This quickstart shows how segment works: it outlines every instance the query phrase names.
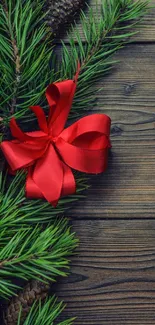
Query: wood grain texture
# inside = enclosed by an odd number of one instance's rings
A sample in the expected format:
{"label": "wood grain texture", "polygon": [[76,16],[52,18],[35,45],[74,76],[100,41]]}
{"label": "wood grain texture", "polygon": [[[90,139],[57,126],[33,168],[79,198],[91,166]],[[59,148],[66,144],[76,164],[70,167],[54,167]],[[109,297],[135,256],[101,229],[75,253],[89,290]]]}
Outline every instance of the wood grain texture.
{"label": "wood grain texture", "polygon": [[[109,157],[109,167],[105,174],[91,177],[89,181],[92,186],[87,192],[87,197],[80,202],[75,204],[68,214],[72,221],[73,229],[77,232],[77,236],[80,240],[80,245],[76,256],[72,258],[71,275],[53,286],[52,290],[68,304],[63,317],[77,316],[74,325],[155,325],[155,184],[155,45],[155,9],[152,10],[145,19],[145,27],[134,40],[134,44],[128,46],[114,57],[121,61],[106,78],[105,76],[96,87],[103,87],[98,100],[98,105],[94,110],[108,114],[112,120],[111,136],[112,148]],[[150,2],[155,5],[155,1]]]}
{"label": "wood grain texture", "polygon": [[75,231],[80,239],[80,246],[77,252],[77,256],[72,259],[71,274],[66,280],[52,288],[68,305],[64,316],[79,316],[74,324],[91,324],[95,325],[108,324],[122,325],[129,324],[155,324],[155,226],[155,220],[149,220],[128,221],[120,220],[108,220],[104,221],[95,219],[97,220],[78,220],[73,222]]}
{"label": "wood grain texture", "polygon": [[155,212],[155,177],[153,176],[155,172],[155,61],[154,57],[155,49],[155,44],[145,46],[139,45],[129,46],[117,55],[120,61],[120,63],[114,71],[107,77],[103,79],[99,86],[104,88],[99,96],[99,103],[96,110],[109,115],[112,120],[111,136],[112,144],[112,149],[110,153],[108,169],[106,173],[98,176],[92,177],[90,181],[92,187],[88,191],[88,196],[82,203],[77,205],[71,212],[72,217],[80,219],[87,218],[103,219],[110,218],[130,218],[134,219],[139,218],[154,218]]}

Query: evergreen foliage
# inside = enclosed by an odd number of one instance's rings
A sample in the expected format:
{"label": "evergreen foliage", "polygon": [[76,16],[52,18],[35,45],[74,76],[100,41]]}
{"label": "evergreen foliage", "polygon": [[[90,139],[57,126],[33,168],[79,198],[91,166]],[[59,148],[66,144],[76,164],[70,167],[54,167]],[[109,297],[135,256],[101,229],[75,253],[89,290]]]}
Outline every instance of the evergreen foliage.
{"label": "evergreen foliage", "polygon": [[[43,103],[45,99],[42,95],[45,90],[45,87],[49,81],[55,81],[62,80],[66,78],[73,78],[77,67],[77,61],[80,60],[81,66],[81,72],[79,78],[77,90],[70,116],[76,118],[86,110],[91,109],[96,103],[96,90],[93,84],[96,82],[109,71],[115,62],[111,56],[119,49],[126,44],[130,36],[137,32],[135,28],[148,9],[147,1],[119,0],[101,0],[101,4],[97,7],[95,15],[89,5],[87,16],[81,11],[81,20],[84,42],[82,42],[80,32],[75,24],[72,28],[72,32],[69,36],[69,49],[62,41],[62,56],[55,66],[55,55],[53,54],[49,36],[49,32],[45,22],[41,24],[44,14],[42,14],[44,0],[16,0],[3,0],[0,6],[0,30],[1,34],[0,43],[0,51],[2,51],[2,55],[0,59],[0,75],[1,79],[0,96],[0,113],[4,119],[1,123],[6,124],[13,113],[17,119],[25,115],[25,120],[28,124],[29,119],[35,118],[28,107],[30,105]],[[41,218],[42,222],[46,222],[56,215],[63,212],[71,202],[78,200],[82,196],[80,192],[88,187],[86,177],[76,172],[77,190],[76,194],[60,200],[57,209],[52,208],[47,202],[40,200],[26,200],[24,192],[24,185],[25,180],[24,175],[18,174],[14,179],[11,187],[5,192],[5,186],[2,191],[3,198],[1,207],[3,216],[3,211],[5,211],[5,221],[8,214],[6,207],[11,211],[10,200],[15,212],[9,216],[11,224],[12,216],[18,225],[19,220],[31,222],[40,222]],[[20,82],[16,83],[17,79],[17,61],[20,62]],[[15,56],[13,44],[16,44],[18,51],[18,61]],[[54,68],[50,69],[51,63],[51,59]],[[15,195],[18,188],[18,196]],[[44,218],[42,218],[42,212],[44,213]],[[14,107],[12,112],[12,102]],[[15,93],[11,92],[16,89]],[[9,198],[7,201],[5,196]]]}
{"label": "evergreen foliage", "polygon": [[15,294],[17,287],[14,283],[14,280],[19,278],[26,280],[35,279],[43,281],[55,281],[55,276],[65,276],[69,263],[67,258],[72,252],[77,245],[77,241],[74,236],[74,233],[71,233],[70,228],[68,228],[66,219],[62,219],[61,221],[56,220],[52,225],[47,225],[45,229],[38,225],[34,227],[25,224],[22,228],[0,228],[0,297],[7,298]]}
{"label": "evergreen foliage", "polygon": [[43,22],[44,15],[43,10],[44,0],[2,0],[0,4],[0,76],[0,115],[3,119],[3,123],[7,124],[11,116],[13,115],[18,118],[25,114],[26,121],[28,122],[28,116],[30,113],[28,107],[42,101],[42,95],[44,92],[47,84],[54,79],[54,72],[50,64],[52,53],[52,47],[50,39],[51,36],[45,22]]}
{"label": "evergreen foliage", "polygon": [[20,315],[19,313],[19,317],[17,325],[54,325],[52,324],[59,325],[72,325],[74,319],[69,319],[61,322],[57,322],[57,318],[59,317],[62,312],[64,308],[64,306],[62,302],[58,303],[56,297],[51,297],[53,298],[48,298],[44,303],[40,301],[39,303],[37,302],[34,303],[24,323],[22,322],[21,321],[22,309]]}
{"label": "evergreen foliage", "polygon": [[73,24],[72,31],[69,35],[69,49],[62,41],[62,58],[57,62],[58,70],[56,68],[56,62],[48,26],[43,21],[45,13],[43,15],[43,0],[16,0],[3,0],[0,6],[0,52],[2,53],[0,59],[0,116],[3,117],[3,124],[7,124],[12,114],[17,118],[24,116],[26,122],[34,118],[31,112],[28,108],[32,105],[40,104],[45,105],[45,99],[43,95],[46,87],[49,82],[73,78],[76,70],[78,59],[81,63],[81,73],[79,79],[77,92],[75,98],[71,116],[76,117],[80,115],[83,111],[93,107],[95,103],[94,97],[96,90],[94,90],[94,82],[98,81],[100,77],[108,72],[116,61],[112,59],[112,55],[119,49],[126,44],[129,38],[136,33],[135,28],[148,9],[148,1],[118,0],[101,0],[101,4],[97,6],[95,14],[90,6],[88,6],[88,15],[81,11],[81,20],[84,42],[82,40],[77,26]]}
{"label": "evergreen foliage", "polygon": [[60,199],[56,208],[55,208],[45,200],[28,200],[25,195],[25,172],[18,172],[10,181],[8,175],[1,172],[0,175],[0,229],[14,227],[19,228],[25,223],[33,224],[36,223],[45,223],[49,222],[58,215],[62,214],[68,207],[72,203],[85,196],[80,192],[89,187],[88,182],[88,178],[83,175],[76,174],[77,184],[77,190],[75,195],[71,195]]}
{"label": "evergreen foliage", "polygon": [[84,110],[91,110],[95,104],[96,106],[96,88],[94,84],[106,75],[117,62],[113,58],[114,53],[120,49],[129,42],[130,38],[138,32],[137,27],[140,27],[141,20],[148,10],[148,1],[143,1],[139,0],[135,1],[131,0],[101,0],[101,3],[96,6],[96,11],[94,12],[92,8],[88,6],[88,13],[86,14],[81,10],[81,26],[80,31],[76,24],[72,26],[72,32],[68,35],[69,43],[68,48],[63,41],[62,44],[62,56],[60,62],[59,69],[60,79],[71,78],[76,70],[77,62],[79,60],[81,64],[81,70],[78,82],[78,85],[71,113],[71,117],[77,117],[82,114]]}
{"label": "evergreen foliage", "polygon": [[[95,105],[96,90],[94,84],[111,69],[115,61],[111,56],[128,42],[129,38],[137,32],[135,28],[146,12],[148,7],[148,2],[139,0],[101,0],[101,5],[97,9],[97,16],[88,6],[88,15],[81,11],[81,20],[84,43],[76,25],[72,26],[72,32],[69,36],[69,44],[68,48],[62,41],[61,52],[61,59],[56,61],[50,34],[44,19],[45,15],[43,11],[44,0],[2,0],[0,4],[0,115],[2,119],[3,132],[13,114],[17,119],[21,119],[27,123],[34,118],[28,106],[40,104],[46,107],[44,92],[48,83],[74,77],[78,59],[81,64],[81,68],[76,95],[70,117],[75,118],[80,116],[82,112],[91,108]],[[16,293],[17,288],[15,278],[27,280],[36,279],[43,281],[53,281],[59,275],[65,276],[69,261],[68,257],[76,246],[77,241],[67,224],[66,219],[59,220],[56,215],[64,212],[68,205],[81,197],[81,191],[88,187],[86,178],[77,173],[77,193],[73,196],[69,196],[60,200],[56,210],[50,204],[42,200],[26,200],[24,191],[25,174],[20,172],[10,181],[7,175],[1,173],[0,180],[0,296],[7,299]],[[34,304],[29,315],[23,324],[27,325],[51,324],[59,314],[62,307],[51,298],[43,304]],[[57,325],[70,325],[73,321],[65,321]],[[18,325],[21,323],[19,314]]]}

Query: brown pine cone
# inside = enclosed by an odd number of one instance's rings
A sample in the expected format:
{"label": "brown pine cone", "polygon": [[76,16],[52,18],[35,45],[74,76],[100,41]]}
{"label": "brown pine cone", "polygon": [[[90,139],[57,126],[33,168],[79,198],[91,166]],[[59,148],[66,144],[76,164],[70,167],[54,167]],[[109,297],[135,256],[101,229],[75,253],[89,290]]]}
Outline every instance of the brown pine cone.
{"label": "brown pine cone", "polygon": [[50,286],[49,284],[45,284],[41,282],[35,280],[28,283],[24,289],[20,292],[18,296],[13,298],[10,302],[5,312],[4,313],[4,324],[7,325],[17,325],[17,322],[20,309],[22,306],[21,323],[22,325],[27,316],[29,312],[34,301],[41,299],[45,299],[48,294],[48,293]]}
{"label": "brown pine cone", "polygon": [[86,2],[86,0],[46,0],[46,4],[47,8],[49,11],[47,18],[47,21],[52,30],[53,34],[55,34],[56,35],[63,25],[67,23],[68,22],[72,22],[74,18],[75,15],[79,9],[83,7]]}

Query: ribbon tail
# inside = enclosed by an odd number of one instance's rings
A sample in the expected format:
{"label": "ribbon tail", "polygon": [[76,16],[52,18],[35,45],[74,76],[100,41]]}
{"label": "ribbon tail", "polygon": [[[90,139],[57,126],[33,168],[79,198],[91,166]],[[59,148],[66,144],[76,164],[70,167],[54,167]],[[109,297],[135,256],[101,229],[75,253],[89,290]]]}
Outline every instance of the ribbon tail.
{"label": "ribbon tail", "polygon": [[44,197],[41,191],[38,187],[33,180],[33,167],[29,167],[27,176],[25,189],[26,197],[32,199],[30,198],[39,199],[43,199]]}
{"label": "ribbon tail", "polygon": [[[74,176],[71,169],[66,165],[62,162],[63,170],[63,181],[61,193],[61,196],[65,196],[73,194],[76,192],[76,185]],[[33,179],[33,167],[30,167],[28,171],[28,173],[26,182],[26,186],[25,190],[27,198],[42,199],[44,198],[44,196],[40,189],[36,184]],[[58,200],[53,200],[49,202],[51,203],[52,201],[52,205],[55,207],[57,206]]]}
{"label": "ribbon tail", "polygon": [[73,194],[76,192],[76,185],[74,176],[70,167],[69,167],[65,164],[62,162],[63,167],[63,171],[64,175],[62,189],[61,196],[65,196]]}
{"label": "ribbon tail", "polygon": [[26,189],[27,197],[44,198],[55,207],[61,195],[62,188],[63,184],[63,168],[62,163],[57,154],[52,144],[50,144],[45,155],[37,161],[32,172],[32,169],[31,169],[28,176]]}

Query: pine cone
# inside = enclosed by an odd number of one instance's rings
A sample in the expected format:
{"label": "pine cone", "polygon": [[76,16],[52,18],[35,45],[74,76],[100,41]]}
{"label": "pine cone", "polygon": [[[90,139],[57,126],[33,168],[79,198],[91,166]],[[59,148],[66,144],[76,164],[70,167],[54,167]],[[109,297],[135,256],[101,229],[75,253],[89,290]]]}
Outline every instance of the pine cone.
{"label": "pine cone", "polygon": [[22,308],[21,323],[22,325],[27,316],[29,312],[31,307],[35,300],[44,299],[45,299],[48,293],[50,286],[49,284],[45,284],[41,282],[35,280],[33,281],[28,283],[26,287],[19,293],[19,295],[11,300],[5,312],[4,313],[4,324],[7,325],[17,325],[17,322],[20,309],[22,305]]}
{"label": "pine cone", "polygon": [[55,34],[56,35],[63,25],[67,23],[68,22],[72,22],[74,17],[77,12],[86,2],[85,0],[46,0],[47,6],[47,7],[49,11],[47,18],[47,21],[52,30],[53,34]]}

